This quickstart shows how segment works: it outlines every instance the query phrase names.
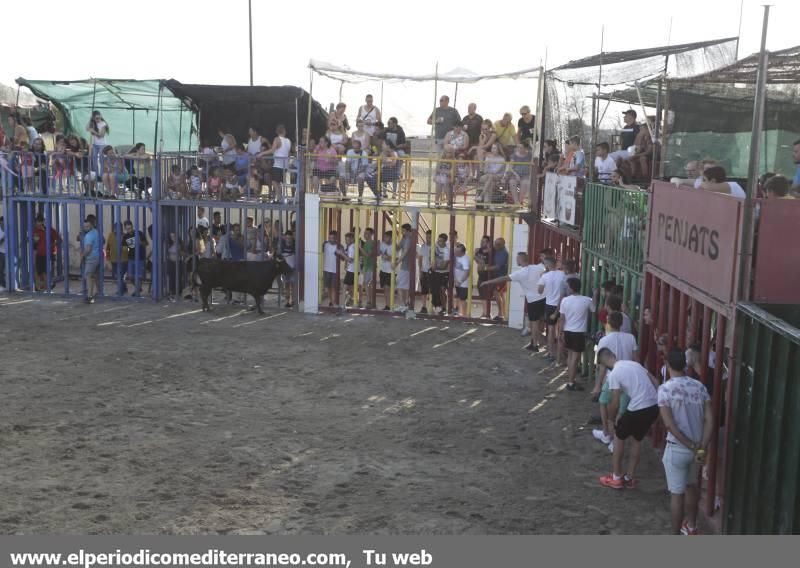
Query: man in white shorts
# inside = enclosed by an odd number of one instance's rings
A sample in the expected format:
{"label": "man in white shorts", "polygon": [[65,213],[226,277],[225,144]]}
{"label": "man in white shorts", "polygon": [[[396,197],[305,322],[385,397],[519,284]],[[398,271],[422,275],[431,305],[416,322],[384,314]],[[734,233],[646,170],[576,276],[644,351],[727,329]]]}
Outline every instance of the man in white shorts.
{"label": "man in white shorts", "polygon": [[668,432],[663,459],[668,488],[671,495],[671,526],[673,534],[697,535],[696,523],[700,493],[698,486],[698,467],[704,463],[713,428],[713,419],[708,391],[702,383],[685,375],[686,365],[685,353],[677,348],[669,351],[666,357],[669,379],[659,387],[657,397],[660,414]]}

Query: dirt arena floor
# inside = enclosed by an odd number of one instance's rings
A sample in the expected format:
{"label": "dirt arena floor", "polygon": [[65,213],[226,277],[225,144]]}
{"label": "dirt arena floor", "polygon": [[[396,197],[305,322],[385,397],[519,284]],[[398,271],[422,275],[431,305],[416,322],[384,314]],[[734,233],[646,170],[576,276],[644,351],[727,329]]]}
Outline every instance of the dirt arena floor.
{"label": "dirt arena floor", "polygon": [[207,315],[195,304],[102,302],[89,306],[71,300],[0,294],[0,383],[3,395],[0,413],[0,533],[97,534],[506,534],[665,533],[670,523],[663,471],[648,443],[643,450],[640,488],[618,492],[598,486],[597,478],[611,467],[609,450],[592,438],[587,420],[594,410],[587,393],[566,392],[562,372],[527,352],[517,331],[487,326],[346,315],[309,316],[269,307],[263,316],[223,304]]}

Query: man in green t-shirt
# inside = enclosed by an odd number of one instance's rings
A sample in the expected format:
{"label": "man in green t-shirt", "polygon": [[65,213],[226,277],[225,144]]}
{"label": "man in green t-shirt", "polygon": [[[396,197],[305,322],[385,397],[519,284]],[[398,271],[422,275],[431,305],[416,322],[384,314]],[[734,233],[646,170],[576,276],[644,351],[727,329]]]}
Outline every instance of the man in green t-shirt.
{"label": "man in green t-shirt", "polygon": [[363,278],[362,294],[365,299],[366,309],[374,309],[374,279],[377,257],[376,251],[377,251],[376,243],[374,239],[374,231],[371,227],[364,230],[364,238],[360,244],[361,273]]}

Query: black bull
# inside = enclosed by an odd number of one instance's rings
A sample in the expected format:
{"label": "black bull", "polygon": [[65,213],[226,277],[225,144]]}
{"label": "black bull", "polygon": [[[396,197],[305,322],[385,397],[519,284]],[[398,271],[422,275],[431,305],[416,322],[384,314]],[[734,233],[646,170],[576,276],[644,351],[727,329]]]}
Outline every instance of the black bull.
{"label": "black bull", "polygon": [[288,264],[282,259],[258,261],[230,261],[214,259],[199,259],[194,275],[199,281],[199,287],[202,300],[202,308],[205,312],[211,310],[209,299],[213,288],[222,288],[229,291],[249,294],[254,297],[258,313],[263,315],[262,304],[262,298],[271,288],[276,277],[289,271]]}

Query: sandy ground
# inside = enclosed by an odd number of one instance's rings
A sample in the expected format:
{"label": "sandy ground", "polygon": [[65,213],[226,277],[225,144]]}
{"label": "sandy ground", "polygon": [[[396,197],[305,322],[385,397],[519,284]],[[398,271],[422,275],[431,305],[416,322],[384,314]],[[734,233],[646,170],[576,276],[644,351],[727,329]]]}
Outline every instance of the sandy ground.
{"label": "sandy ground", "polygon": [[97,533],[332,534],[663,533],[669,527],[668,503],[662,469],[649,445],[644,448],[640,488],[618,492],[598,486],[596,478],[610,468],[610,452],[592,438],[586,420],[594,410],[586,394],[563,391],[563,375],[526,351],[517,331],[495,327],[364,316],[309,316],[277,309],[271,302],[264,317],[223,304],[207,315],[192,304],[100,302],[90,307],[68,299],[0,295],[0,382],[4,399],[0,413],[0,533],[93,534]]}

